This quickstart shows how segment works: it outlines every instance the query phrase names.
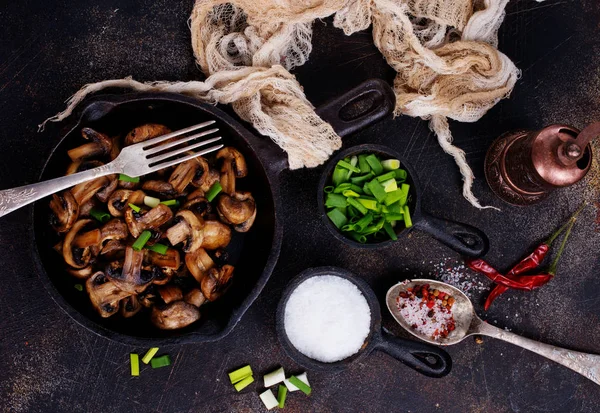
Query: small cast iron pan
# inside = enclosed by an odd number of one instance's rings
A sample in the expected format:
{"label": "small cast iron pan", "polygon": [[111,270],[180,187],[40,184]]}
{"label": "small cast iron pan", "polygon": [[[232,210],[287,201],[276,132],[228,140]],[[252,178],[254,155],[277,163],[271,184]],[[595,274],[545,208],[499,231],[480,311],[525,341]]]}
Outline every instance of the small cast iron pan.
{"label": "small cast iron pan", "polygon": [[[234,282],[228,292],[220,299],[203,307],[201,320],[184,329],[169,331],[159,330],[150,323],[148,314],[140,314],[127,320],[119,317],[101,318],[92,307],[86,294],[74,289],[74,284],[80,282],[66,273],[63,258],[52,249],[59,239],[50,225],[48,199],[34,203],[32,236],[35,261],[41,281],[56,303],[77,322],[91,331],[107,338],[134,345],[153,346],[172,344],[206,342],[218,340],[229,334],[264,288],[278,259],[283,232],[281,214],[281,198],[279,194],[279,173],[288,167],[286,154],[266,137],[259,138],[245,126],[215,106],[202,103],[192,98],[177,94],[159,93],[137,93],[121,95],[101,95],[90,99],[81,105],[82,109],[49,155],[40,177],[40,181],[62,176],[70,163],[66,150],[82,145],[81,127],[88,126],[111,135],[123,134],[144,123],[161,123],[175,130],[211,119],[216,121],[225,145],[235,146],[244,155],[249,170],[248,177],[239,181],[240,189],[251,191],[256,201],[258,213],[253,227],[247,234],[235,233],[228,249],[231,264],[235,266]],[[391,114],[394,107],[394,96],[389,85],[379,79],[370,79],[319,108],[319,113],[342,136],[366,127]]]}
{"label": "small cast iron pan", "polygon": [[[442,349],[430,344],[399,338],[388,333],[381,327],[381,315],[380,306],[374,292],[367,283],[350,272],[340,268],[327,266],[307,269],[291,280],[286,288],[278,305],[276,325],[279,340],[285,351],[294,361],[306,368],[311,370],[332,372],[342,370],[355,361],[362,358],[376,350],[382,351],[411,368],[427,376],[439,378],[448,374],[452,366],[452,361],[448,353]],[[371,329],[368,337],[360,350],[355,354],[341,361],[330,363],[325,363],[309,358],[297,350],[292,344],[287,336],[285,329],[285,308],[292,293],[300,284],[311,277],[329,275],[341,277],[355,284],[365,297],[370,308],[371,314]]]}
{"label": "small cast iron pan", "polygon": [[487,252],[489,244],[487,236],[481,231],[473,226],[435,217],[421,210],[421,194],[417,179],[413,169],[403,158],[400,154],[390,148],[379,145],[364,144],[348,148],[329,161],[322,174],[317,195],[319,211],[326,226],[336,238],[354,247],[372,249],[378,248],[394,242],[390,239],[375,240],[362,244],[346,236],[338,230],[326,215],[324,187],[330,183],[334,168],[338,161],[344,158],[365,153],[373,153],[384,159],[396,159],[400,160],[401,167],[407,171],[408,176],[406,182],[410,187],[408,203],[413,223],[413,227],[407,229],[402,225],[396,226],[396,233],[399,238],[406,235],[414,228],[425,231],[434,238],[461,254],[474,257],[482,256]]}

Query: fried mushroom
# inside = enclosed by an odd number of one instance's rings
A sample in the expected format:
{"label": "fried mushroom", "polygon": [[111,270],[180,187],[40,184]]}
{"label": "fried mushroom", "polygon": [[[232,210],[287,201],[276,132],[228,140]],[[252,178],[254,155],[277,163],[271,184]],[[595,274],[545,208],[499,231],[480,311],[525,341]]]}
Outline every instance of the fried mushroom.
{"label": "fried mushroom", "polygon": [[132,295],[121,300],[120,304],[121,314],[124,318],[129,318],[135,315],[141,310],[142,306],[137,296],[136,295]]}
{"label": "fried mushroom", "polygon": [[106,275],[118,288],[131,294],[136,294],[141,292],[152,282],[154,274],[153,272],[142,271],[142,267],[144,255],[143,251],[136,251],[131,247],[127,247],[125,251],[125,259],[122,266],[122,270],[119,272],[119,263],[111,263],[106,270]]}
{"label": "fried mushroom", "polygon": [[73,195],[78,203],[80,205],[84,204],[94,196],[98,192],[102,190],[110,184],[110,179],[105,176],[90,181],[84,182],[75,186],[70,190]]}
{"label": "fried mushroom", "polygon": [[185,327],[197,321],[200,317],[200,313],[197,307],[182,301],[175,301],[163,307],[154,306],[152,310],[151,319],[152,323],[158,328],[166,330],[172,330]]}
{"label": "fried mushroom", "polygon": [[183,294],[180,288],[174,285],[165,285],[158,288],[158,292],[165,304],[170,304],[171,302],[178,301],[183,299]]}
{"label": "fried mushroom", "polygon": [[222,296],[230,286],[233,275],[234,266],[226,265],[220,268],[212,268],[207,271],[201,282],[201,289],[204,296],[211,302],[216,300]]}
{"label": "fried mushroom", "polygon": [[98,271],[89,278],[86,282],[86,289],[93,307],[99,313],[101,317],[106,318],[111,316],[119,310],[119,302],[123,299],[131,295],[131,294],[120,289],[101,271]]}
{"label": "fried mushroom", "polygon": [[253,224],[256,216],[256,203],[250,192],[235,192],[232,196],[225,194],[219,196],[217,203],[217,210],[220,217],[226,223],[232,224],[235,230],[239,232],[247,232]]}
{"label": "fried mushroom", "polygon": [[81,132],[83,137],[91,142],[87,143],[76,148],[72,149],[67,152],[72,161],[77,161],[83,159],[95,157],[104,156],[110,153],[112,149],[112,140],[104,134],[94,130],[88,127],[84,127]]}
{"label": "fried mushroom", "polygon": [[201,307],[207,301],[201,290],[198,288],[194,288],[186,293],[184,296],[184,301],[197,307]]}
{"label": "fried mushroom", "polygon": [[220,180],[221,185],[225,193],[232,195],[235,193],[235,178],[244,178],[247,174],[247,166],[243,155],[236,149],[232,147],[225,147],[217,152],[216,158],[222,161]]}
{"label": "fried mushroom", "polygon": [[146,191],[151,192],[160,196],[164,198],[172,198],[177,197],[178,193],[169,182],[154,180],[150,180],[142,183],[142,189]]}
{"label": "fried mushroom", "polygon": [[61,194],[53,194],[50,202],[50,206],[52,213],[50,221],[52,226],[57,232],[62,233],[69,231],[79,216],[79,204],[73,195],[70,191],[66,191]]}
{"label": "fried mushroom", "polygon": [[89,246],[84,248],[76,247],[74,244],[75,239],[81,230],[93,221],[89,219],[83,219],[76,222],[75,223],[65,237],[63,243],[62,252],[65,262],[71,267],[75,269],[82,269],[90,264],[92,258],[92,254]]}
{"label": "fried mushroom", "polygon": [[203,219],[197,216],[192,212],[188,210],[181,210],[175,215],[178,221],[177,224],[168,229],[165,234],[169,241],[174,246],[183,242],[183,250],[186,252],[194,252],[203,244],[203,229],[205,224]]}
{"label": "fried mushroom", "polygon": [[103,203],[106,203],[109,198],[112,194],[118,187],[118,180],[116,175],[109,175],[105,177],[110,181],[106,186],[96,193],[96,197]]}
{"label": "fried mushroom", "polygon": [[205,220],[204,223],[203,236],[203,240],[201,244],[201,248],[212,250],[226,247],[231,242],[231,229],[226,225],[216,220]]}
{"label": "fried mushroom", "polygon": [[138,238],[141,233],[145,230],[158,230],[158,228],[169,221],[173,216],[171,209],[167,206],[163,204],[160,204],[144,213],[138,213],[129,208],[126,209],[125,214],[125,221],[129,229],[129,231],[134,238]]}
{"label": "fried mushroom", "polygon": [[170,176],[168,183],[170,184],[173,189],[177,194],[181,194],[192,181],[201,167],[200,163],[194,158],[184,162],[178,164]]}
{"label": "fried mushroom", "polygon": [[186,266],[189,271],[197,282],[201,283],[204,276],[208,270],[214,267],[214,262],[207,252],[202,248],[200,248],[194,252],[185,254],[185,258]]}
{"label": "fried mushroom", "polygon": [[142,204],[144,200],[145,194],[142,190],[135,191],[124,189],[118,189],[111,194],[107,201],[107,206],[110,214],[115,217],[120,217],[124,215],[124,212],[129,203],[136,205],[138,204]]}
{"label": "fried mushroom", "polygon": [[124,142],[126,147],[127,146],[142,142],[171,132],[171,130],[165,126],[160,124],[148,123],[135,128],[128,133],[125,138]]}

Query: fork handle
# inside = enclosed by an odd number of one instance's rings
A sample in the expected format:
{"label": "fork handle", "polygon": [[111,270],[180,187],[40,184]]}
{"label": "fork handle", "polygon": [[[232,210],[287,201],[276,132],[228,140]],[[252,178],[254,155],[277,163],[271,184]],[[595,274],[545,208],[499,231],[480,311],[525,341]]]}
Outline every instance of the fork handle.
{"label": "fork handle", "polygon": [[111,163],[95,168],[81,172],[49,180],[19,187],[0,191],[0,217],[40,199],[65,189],[90,180],[115,173],[120,173],[119,167],[113,161]]}

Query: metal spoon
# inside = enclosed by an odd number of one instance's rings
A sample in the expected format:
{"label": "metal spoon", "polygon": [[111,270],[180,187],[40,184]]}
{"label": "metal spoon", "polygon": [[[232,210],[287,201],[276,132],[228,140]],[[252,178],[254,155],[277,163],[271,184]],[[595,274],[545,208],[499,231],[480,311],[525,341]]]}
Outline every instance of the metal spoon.
{"label": "metal spoon", "polygon": [[[453,345],[472,335],[483,335],[496,338],[524,348],[565,366],[573,370],[600,385],[600,355],[590,354],[565,349],[528,339],[486,323],[477,316],[469,298],[455,287],[442,282],[426,279],[416,279],[411,281],[397,284],[389,289],[386,296],[386,304],[393,317],[402,327],[415,336],[426,342],[441,345]],[[451,295],[455,300],[452,310],[456,325],[455,329],[446,338],[433,339],[414,330],[401,315],[397,305],[398,294],[416,285],[428,284],[432,288]]]}

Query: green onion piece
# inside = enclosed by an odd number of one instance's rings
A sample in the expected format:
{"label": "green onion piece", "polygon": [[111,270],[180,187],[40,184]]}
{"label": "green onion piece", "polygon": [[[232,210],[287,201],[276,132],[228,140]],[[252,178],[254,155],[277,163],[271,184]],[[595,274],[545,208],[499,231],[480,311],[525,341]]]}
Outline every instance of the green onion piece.
{"label": "green onion piece", "polygon": [[347,206],[348,204],[346,197],[342,195],[330,193],[326,197],[325,206],[329,208],[334,208],[338,207],[342,208]]}
{"label": "green onion piece", "polygon": [[162,255],[166,255],[169,247],[163,244],[157,243],[158,244],[151,245],[147,245],[143,248],[145,248],[154,252],[158,253]]}
{"label": "green onion piece", "polygon": [[363,205],[366,208],[370,210],[377,211],[379,206],[379,205],[376,200],[373,199],[359,198],[356,200]]}
{"label": "green onion piece", "polygon": [[357,218],[361,217],[361,215],[359,211],[355,208],[349,205],[347,208],[347,214],[345,214],[351,218]]}
{"label": "green onion piece", "polygon": [[366,243],[366,236],[357,232],[353,231],[351,233],[350,231],[350,236],[360,243]]}
{"label": "green onion piece", "polygon": [[342,193],[343,196],[348,197],[352,197],[356,198],[360,197],[360,194],[352,190],[344,190]]}
{"label": "green onion piece", "polygon": [[354,177],[350,179],[351,183],[356,184],[356,185],[363,184],[368,181],[375,176],[371,173],[367,173],[369,174]]}
{"label": "green onion piece", "polygon": [[396,177],[396,175],[394,171],[393,171],[386,173],[377,177],[376,179],[381,183],[390,179],[395,179]]}
{"label": "green onion piece", "polygon": [[92,208],[89,213],[92,217],[99,221],[99,222],[104,223],[108,222],[111,218],[111,215],[107,212],[97,208]]}
{"label": "green onion piece", "polygon": [[159,348],[157,347],[153,347],[148,350],[144,356],[143,355],[142,362],[147,365],[156,354],[159,350]]}
{"label": "green onion piece", "polygon": [[368,210],[360,203],[353,198],[345,198],[348,204],[357,209],[360,213],[364,215],[367,214]]}
{"label": "green onion piece", "polygon": [[401,205],[405,205],[408,199],[409,192],[410,186],[407,184],[403,183],[401,186],[402,194],[402,198],[400,199]]}
{"label": "green onion piece", "polygon": [[267,390],[260,394],[259,396],[261,400],[265,406],[267,410],[270,410],[278,406],[278,402],[277,400],[270,389],[267,389]]}
{"label": "green onion piece", "polygon": [[396,181],[394,178],[392,178],[381,183],[384,188],[384,191],[387,193],[394,191],[398,189]]}
{"label": "green onion piece", "polygon": [[343,160],[339,160],[341,161],[338,161],[337,166],[338,166],[351,171],[354,172],[358,173],[362,171],[358,168],[359,167],[354,166],[350,163]]}
{"label": "green onion piece", "polygon": [[374,180],[373,180],[368,183],[368,187],[379,203],[383,202],[386,198],[387,192],[386,194],[385,189],[376,179]]}
{"label": "green onion piece", "polygon": [[385,198],[382,202],[387,206],[389,206],[399,201],[403,198],[403,193],[402,189],[397,189],[397,190],[387,193]]}
{"label": "green onion piece", "polygon": [[369,213],[366,215],[354,224],[354,227],[357,232],[361,232],[362,233],[364,229],[365,228],[372,222],[374,218],[373,214]]}
{"label": "green onion piece", "polygon": [[369,187],[369,182],[365,182],[364,186],[363,184],[363,189],[364,193],[368,195],[373,196],[373,194]]}
{"label": "green onion piece", "polygon": [[396,202],[387,206],[387,213],[396,213],[400,214],[403,213],[403,206],[399,203],[401,202]]}
{"label": "green onion piece", "polygon": [[287,395],[288,390],[286,386],[280,384],[278,388],[278,397],[277,395],[278,404],[279,408],[284,408],[285,402]]}
{"label": "green onion piece", "polygon": [[171,359],[169,355],[162,355],[164,356],[156,357],[152,358],[150,363],[152,368],[154,369],[168,366],[172,364]]}
{"label": "green onion piece", "polygon": [[146,196],[144,198],[144,204],[149,207],[152,208],[153,208],[159,205],[160,203],[160,199],[154,197]]}
{"label": "green onion piece", "polygon": [[381,163],[378,159],[374,154],[373,154],[366,156],[366,160],[373,172],[376,176],[381,174],[383,170],[383,167]]}
{"label": "green onion piece", "polygon": [[126,182],[137,183],[141,180],[140,179],[139,177],[131,177],[124,174],[119,174],[119,176],[118,180]]}
{"label": "green onion piece", "polygon": [[336,166],[332,175],[332,181],[333,185],[337,187],[339,185],[345,181],[347,177],[347,170],[339,166]]}
{"label": "green onion piece", "polygon": [[348,221],[347,217],[336,208],[337,209],[333,209],[326,214],[329,218],[338,229],[341,229]]}
{"label": "green onion piece", "polygon": [[363,193],[363,189],[361,187],[348,182],[346,182],[339,185],[334,189],[333,193],[338,194],[344,193],[342,192],[346,190],[351,190],[361,194]]}
{"label": "green onion piece", "polygon": [[130,362],[131,376],[139,376],[139,355],[136,353],[130,353]]}
{"label": "green onion piece", "polygon": [[389,222],[385,222],[383,226],[384,229],[390,238],[395,241],[398,239],[396,234]]}
{"label": "green onion piece", "polygon": [[179,205],[179,201],[174,199],[170,199],[172,200],[166,200],[161,202],[161,204],[172,207],[173,206],[177,206]]}
{"label": "green onion piece", "polygon": [[397,170],[400,166],[400,161],[396,159],[389,159],[381,162],[382,166],[384,169],[389,171],[393,170]]}
{"label": "green onion piece", "polygon": [[241,380],[234,384],[234,388],[239,392],[245,388],[249,385],[254,382],[254,379],[252,375],[250,375]]}
{"label": "green onion piece", "polygon": [[205,196],[208,201],[212,202],[215,197],[222,191],[222,187],[220,183],[221,182],[216,181],[211,187],[208,191]]}
{"label": "green onion piece", "polygon": [[295,376],[291,376],[288,380],[292,384],[299,388],[301,391],[307,395],[311,395],[311,388],[306,384],[300,380]]}
{"label": "green onion piece", "polygon": [[406,228],[409,228],[413,226],[408,205],[405,205],[404,208],[404,220]]}
{"label": "green onion piece", "polygon": [[[358,157],[357,156],[353,156],[350,161],[350,164],[355,167],[356,167],[358,161]],[[349,180],[351,177],[354,171],[350,170],[347,174],[347,178],[345,179]]]}
{"label": "green onion piece", "polygon": [[234,384],[249,376],[251,376],[253,373],[250,365],[247,365],[243,367],[229,373],[228,373],[231,383]]}
{"label": "green onion piece", "polygon": [[132,247],[135,251],[140,251],[151,237],[152,233],[148,230],[144,230],[136,240],[133,244]]}
{"label": "green onion piece", "polygon": [[285,373],[283,367],[281,367],[276,370],[264,375],[264,387],[267,388],[271,387],[279,383],[282,383],[285,379]]}
{"label": "green onion piece", "polygon": [[398,221],[402,221],[404,218],[404,214],[402,213],[390,213],[385,215],[385,220],[388,222]]}
{"label": "green onion piece", "polygon": [[364,174],[370,172],[371,169],[367,161],[366,160],[367,155],[359,155],[358,158],[358,163],[360,170],[360,172]]}
{"label": "green onion piece", "polygon": [[74,288],[77,290],[81,292],[82,290],[83,292],[83,288],[82,284],[76,284],[75,283]]}
{"label": "green onion piece", "polygon": [[141,211],[141,208],[131,203],[128,204],[130,208],[134,211],[138,213]]}
{"label": "green onion piece", "polygon": [[401,181],[405,181],[407,177],[407,173],[406,170],[401,169],[397,169],[395,172],[396,179]]}
{"label": "green onion piece", "polygon": [[327,193],[332,193],[334,190],[334,186],[327,186],[325,187],[324,188],[324,192]]}

